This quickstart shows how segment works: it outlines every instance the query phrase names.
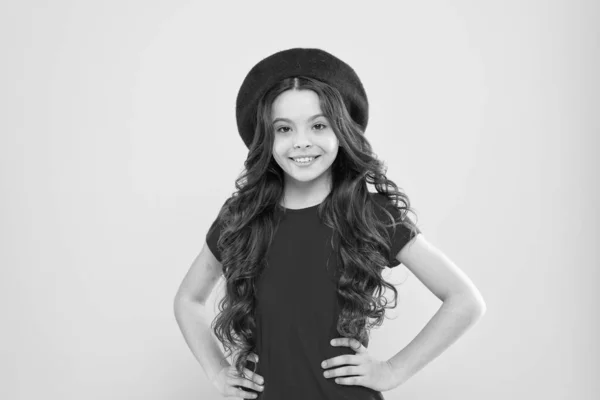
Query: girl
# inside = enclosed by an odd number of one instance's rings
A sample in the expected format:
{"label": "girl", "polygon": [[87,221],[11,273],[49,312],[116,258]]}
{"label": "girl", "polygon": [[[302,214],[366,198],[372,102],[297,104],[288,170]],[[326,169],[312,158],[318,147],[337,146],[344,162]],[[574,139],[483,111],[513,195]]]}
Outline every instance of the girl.
{"label": "girl", "polygon": [[[312,48],[295,48],[275,53],[256,64],[247,75],[237,96],[236,117],[240,136],[249,149],[245,173],[236,183],[237,192],[226,200],[206,236],[206,242],[180,286],[175,302],[175,315],[187,343],[215,387],[227,398],[260,398],[264,400],[354,400],[383,399],[381,392],[396,388],[440,354],[483,315],[486,307],[475,285],[445,256],[428,242],[407,213],[412,211],[408,196],[386,177],[384,164],[377,159],[364,135],[368,120],[368,101],[361,81],[349,65],[326,51]],[[382,295],[385,288],[392,290],[396,307],[397,289],[381,277],[384,266],[394,267],[404,263],[444,304],[411,344],[386,361],[373,358],[367,350],[370,329],[382,324],[388,300]],[[207,298],[220,276],[225,278],[226,292],[219,304],[219,313],[210,326],[204,315]],[[228,352],[224,358],[212,336],[212,331]],[[234,366],[225,360],[235,349]],[[367,182],[374,186],[377,192],[368,192]]]}

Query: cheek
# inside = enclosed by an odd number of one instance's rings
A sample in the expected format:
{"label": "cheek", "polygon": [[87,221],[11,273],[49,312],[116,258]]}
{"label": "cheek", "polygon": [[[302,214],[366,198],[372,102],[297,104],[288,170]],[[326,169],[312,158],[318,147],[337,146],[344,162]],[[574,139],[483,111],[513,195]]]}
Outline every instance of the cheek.
{"label": "cheek", "polygon": [[336,137],[334,136],[330,138],[322,143],[322,148],[328,153],[334,156],[337,152],[339,147],[339,143]]}
{"label": "cheek", "polygon": [[277,164],[278,164],[283,168],[284,165],[287,160],[286,152],[285,149],[274,146],[272,150],[272,156]]}
{"label": "cheek", "polygon": [[272,148],[272,153],[273,157],[277,159],[281,158],[281,154],[283,153],[283,146],[277,141],[275,141]]}

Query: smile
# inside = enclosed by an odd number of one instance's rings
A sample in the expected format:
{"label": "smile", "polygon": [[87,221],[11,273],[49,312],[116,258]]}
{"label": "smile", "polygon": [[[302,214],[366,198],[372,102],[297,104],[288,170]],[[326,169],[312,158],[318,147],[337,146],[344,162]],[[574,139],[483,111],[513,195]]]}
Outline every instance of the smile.
{"label": "smile", "polygon": [[306,158],[302,158],[296,159],[290,158],[296,165],[301,166],[305,166],[310,165],[314,163],[316,159],[317,159],[321,156],[317,156],[315,157]]}

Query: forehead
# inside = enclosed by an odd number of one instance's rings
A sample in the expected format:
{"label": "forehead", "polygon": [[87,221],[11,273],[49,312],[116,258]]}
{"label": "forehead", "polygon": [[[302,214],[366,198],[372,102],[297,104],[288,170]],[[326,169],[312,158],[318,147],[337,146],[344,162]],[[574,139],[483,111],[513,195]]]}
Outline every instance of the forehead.
{"label": "forehead", "polygon": [[273,119],[277,118],[300,119],[304,119],[321,113],[320,101],[317,93],[311,90],[287,90],[276,97],[272,105],[272,115]]}

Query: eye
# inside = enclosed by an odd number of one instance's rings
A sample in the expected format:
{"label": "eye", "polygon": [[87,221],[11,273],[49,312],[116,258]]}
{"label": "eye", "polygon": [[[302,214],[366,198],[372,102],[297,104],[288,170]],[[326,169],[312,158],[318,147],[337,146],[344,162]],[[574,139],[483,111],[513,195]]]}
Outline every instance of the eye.
{"label": "eye", "polygon": [[[323,127],[319,129],[316,130],[323,130],[327,128],[326,124],[318,123],[314,125],[314,127],[319,126]],[[280,128],[276,129],[276,132],[287,133],[287,131],[281,132],[282,129],[290,129],[289,127],[285,126],[281,126]]]}

